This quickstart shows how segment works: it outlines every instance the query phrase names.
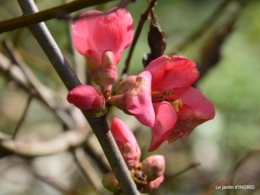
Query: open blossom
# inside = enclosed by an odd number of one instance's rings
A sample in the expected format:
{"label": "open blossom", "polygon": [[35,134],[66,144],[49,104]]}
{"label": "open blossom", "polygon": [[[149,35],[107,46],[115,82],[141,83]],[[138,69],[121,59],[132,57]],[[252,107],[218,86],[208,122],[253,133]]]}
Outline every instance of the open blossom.
{"label": "open blossom", "polygon": [[98,88],[88,85],[79,85],[71,90],[68,94],[67,97],[68,102],[72,104],[73,104],[80,109],[85,111],[89,113],[97,113],[102,112],[105,108],[105,99],[104,97]]}
{"label": "open blossom", "polygon": [[[112,104],[133,115],[143,124],[152,128],[152,138],[149,151],[152,151],[158,148],[166,139],[169,143],[179,138],[186,138],[196,126],[210,119],[214,118],[215,112],[214,107],[210,101],[205,98],[201,92],[190,86],[199,78],[199,73],[194,62],[188,59],[180,56],[168,56],[164,55],[151,62],[138,76],[132,78],[128,88],[121,82],[116,89],[117,96],[113,96],[110,100]],[[124,86],[124,90],[120,90],[120,86]]]}
{"label": "open blossom", "polygon": [[111,131],[117,144],[122,155],[129,169],[130,170],[138,167],[140,165],[139,164],[141,153],[139,146],[136,139],[134,135],[127,125],[124,122],[117,118],[115,118],[112,120],[111,127]]}
{"label": "open blossom", "polygon": [[131,44],[133,36],[133,20],[129,12],[122,8],[118,9],[114,8],[107,11],[110,13],[104,13],[100,11],[94,10],[88,11],[80,15],[80,19],[72,26],[72,30],[73,34],[72,37],[74,45],[78,52],[86,58],[89,67],[93,76],[94,81],[100,86],[103,92],[111,89],[112,84],[116,81],[117,77],[117,71],[116,66],[120,60],[123,51]]}

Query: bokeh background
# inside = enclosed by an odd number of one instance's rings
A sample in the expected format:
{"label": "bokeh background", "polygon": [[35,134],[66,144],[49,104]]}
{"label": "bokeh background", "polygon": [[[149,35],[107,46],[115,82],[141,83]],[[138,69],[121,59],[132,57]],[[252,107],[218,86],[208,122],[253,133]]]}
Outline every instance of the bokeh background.
{"label": "bokeh background", "polygon": [[[235,1],[219,0],[176,0],[168,1],[158,0],[155,10],[159,19],[159,24],[166,35],[165,39],[167,43],[165,54],[176,54],[185,56],[196,62],[201,73],[201,79],[195,84],[216,107],[216,118],[196,128],[188,138],[176,141],[170,145],[164,144],[157,150],[151,153],[146,152],[150,142],[150,129],[139,124],[133,117],[126,115],[116,108],[111,109],[108,116],[108,122],[115,116],[124,120],[135,133],[142,151],[142,160],[152,154],[161,154],[165,156],[166,162],[165,180],[161,187],[150,194],[157,195],[229,194],[260,194],[260,188],[260,100],[260,25],[259,21],[260,9],[260,0],[239,0]],[[0,195],[35,195],[57,195],[64,194],[73,195],[98,194],[88,180],[84,178],[81,172],[75,165],[73,155],[68,151],[52,155],[33,158],[25,158],[14,153],[7,152],[1,146],[0,169]],[[64,101],[67,91],[38,44],[27,29],[23,28],[1,34],[0,39],[11,41],[28,66],[42,83],[57,92],[59,98]],[[39,100],[33,98],[25,119],[18,132],[17,139],[29,141],[46,140],[61,133],[63,129],[61,121]],[[0,131],[11,136],[25,108],[28,94],[1,71],[0,84]],[[91,78],[85,79],[85,62],[82,56],[74,55],[69,32],[70,21],[54,19],[46,22],[51,33],[67,59],[72,65],[82,82],[91,82]],[[150,51],[147,41],[150,19],[145,23],[132,57],[130,65],[129,74],[137,74],[143,69],[142,60],[143,54]],[[0,21],[23,15],[16,0],[0,0]],[[147,7],[147,0],[137,0],[129,4],[126,8],[133,16],[136,28],[141,15]],[[216,190],[216,185],[255,185],[255,190]],[[36,0],[39,11],[63,4],[66,1]],[[120,1],[113,1],[102,5],[83,9],[73,14],[78,14],[85,10],[95,9],[104,10],[117,5]],[[101,179],[103,171],[88,153],[86,157]],[[121,61],[118,66],[118,72],[122,72],[128,51],[125,51]],[[1,41],[0,52],[9,57]],[[99,148],[95,141],[93,146]]]}

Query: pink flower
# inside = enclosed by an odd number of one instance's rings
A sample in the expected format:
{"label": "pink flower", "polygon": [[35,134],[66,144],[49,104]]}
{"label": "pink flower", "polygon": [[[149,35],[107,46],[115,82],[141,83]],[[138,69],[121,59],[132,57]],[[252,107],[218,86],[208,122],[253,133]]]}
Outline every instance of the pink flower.
{"label": "pink flower", "polygon": [[101,88],[103,92],[111,89],[112,84],[116,81],[117,77],[117,71],[116,66],[120,60],[123,51],[131,44],[133,36],[133,20],[129,12],[122,8],[115,10],[117,11],[112,12],[114,8],[108,11],[109,13],[104,13],[100,11],[94,10],[88,11],[80,15],[80,19],[72,27],[73,34],[72,37],[74,45],[78,52],[86,58],[89,67],[92,73],[94,80]]}
{"label": "pink flower", "polygon": [[122,109],[127,113],[131,113],[133,115],[143,124],[152,128],[152,140],[148,151],[152,151],[156,149],[166,140],[170,143],[179,138],[186,138],[196,126],[210,119],[214,118],[215,112],[214,107],[210,101],[205,98],[201,92],[190,86],[199,78],[199,73],[194,63],[186,58],[179,56],[168,56],[164,55],[151,62],[136,78],[135,84],[133,88],[123,92],[117,89],[118,95],[111,97],[111,104],[117,106]]}
{"label": "pink flower", "polygon": [[68,94],[67,97],[68,102],[73,104],[77,107],[82,110],[84,110],[89,113],[97,113],[102,112],[105,108],[105,99],[99,89],[96,87],[91,86],[87,85],[79,85],[71,90]]}
{"label": "pink flower", "polygon": [[111,127],[111,131],[117,144],[122,155],[129,169],[130,170],[138,167],[140,159],[141,153],[139,146],[136,139],[134,135],[127,125],[124,122],[117,118],[115,118],[112,120]]}

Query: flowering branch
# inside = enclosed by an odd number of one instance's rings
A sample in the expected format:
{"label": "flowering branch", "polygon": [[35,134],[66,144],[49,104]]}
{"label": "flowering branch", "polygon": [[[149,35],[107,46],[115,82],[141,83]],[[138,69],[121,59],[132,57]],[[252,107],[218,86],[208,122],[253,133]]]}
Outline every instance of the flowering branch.
{"label": "flowering branch", "polygon": [[[104,116],[97,118],[93,117],[88,114],[83,112],[99,141],[110,164],[112,169],[116,176],[125,195],[134,195],[139,194],[120,153],[107,124]],[[71,69],[69,64],[63,56],[55,41],[53,39],[47,28],[44,23],[39,23],[41,24],[32,25],[28,27],[31,32],[34,36],[40,45],[47,56],[63,82],[69,91],[70,90],[77,86],[81,85],[79,80]],[[29,14],[38,11],[36,6],[32,0],[17,0],[24,14]]]}

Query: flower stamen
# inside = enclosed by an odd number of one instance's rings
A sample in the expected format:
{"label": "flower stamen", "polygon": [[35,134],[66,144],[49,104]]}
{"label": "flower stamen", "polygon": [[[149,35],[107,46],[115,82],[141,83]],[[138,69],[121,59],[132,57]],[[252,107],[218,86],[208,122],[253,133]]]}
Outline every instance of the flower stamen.
{"label": "flower stamen", "polygon": [[[174,99],[172,97],[175,95],[173,87],[172,89],[166,90],[159,96],[157,97],[153,97],[152,101],[155,103],[156,102],[168,101],[169,102],[174,101]],[[157,94],[154,92],[152,92],[152,94]]]}
{"label": "flower stamen", "polygon": [[178,100],[170,101],[170,103],[173,107],[176,112],[179,112],[179,109],[183,107],[183,103],[181,99],[176,99]]}

